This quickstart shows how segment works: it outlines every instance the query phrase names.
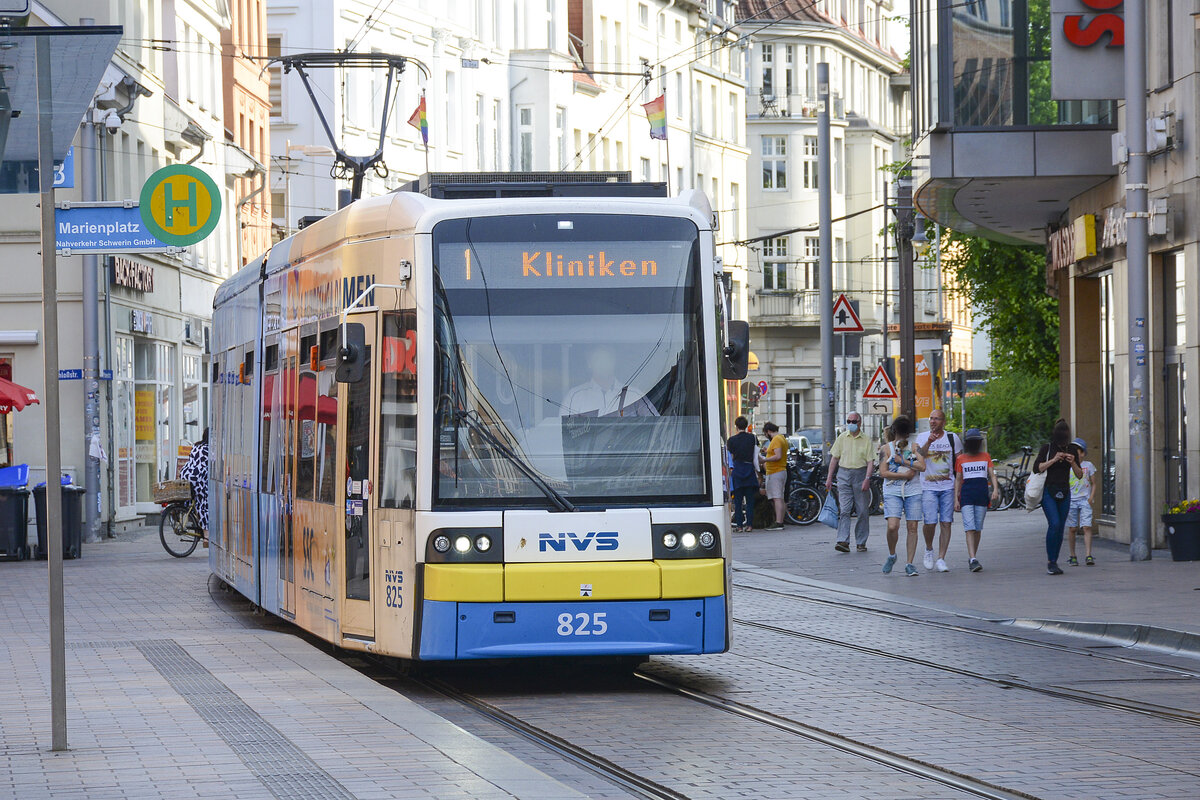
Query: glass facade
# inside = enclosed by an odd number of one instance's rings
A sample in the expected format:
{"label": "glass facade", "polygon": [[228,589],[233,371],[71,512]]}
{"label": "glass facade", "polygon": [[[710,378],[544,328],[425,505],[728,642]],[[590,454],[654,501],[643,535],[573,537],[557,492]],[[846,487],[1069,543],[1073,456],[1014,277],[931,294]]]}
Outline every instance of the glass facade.
{"label": "glass facade", "polygon": [[945,4],[930,0],[921,0],[915,17],[913,51],[916,55],[914,93],[918,130],[926,131],[940,124],[960,129],[1024,126],[1113,125],[1116,119],[1116,103],[1109,100],[1059,101],[1051,100],[1049,0],[973,0],[965,3]]}

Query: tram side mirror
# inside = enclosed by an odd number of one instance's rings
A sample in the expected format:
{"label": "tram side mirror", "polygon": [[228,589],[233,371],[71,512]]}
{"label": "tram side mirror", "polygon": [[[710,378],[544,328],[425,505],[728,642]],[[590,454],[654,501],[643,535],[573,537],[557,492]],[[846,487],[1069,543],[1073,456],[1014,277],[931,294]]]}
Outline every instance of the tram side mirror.
{"label": "tram side mirror", "polygon": [[749,325],[747,321],[728,321],[728,335],[722,356],[722,378],[726,380],[744,380],[747,374],[749,363],[750,344]]}
{"label": "tram side mirror", "polygon": [[364,371],[366,347],[365,338],[365,327],[360,323],[349,323],[344,326],[344,334],[338,354],[338,363],[335,375],[336,381],[342,383],[356,383],[362,380]]}

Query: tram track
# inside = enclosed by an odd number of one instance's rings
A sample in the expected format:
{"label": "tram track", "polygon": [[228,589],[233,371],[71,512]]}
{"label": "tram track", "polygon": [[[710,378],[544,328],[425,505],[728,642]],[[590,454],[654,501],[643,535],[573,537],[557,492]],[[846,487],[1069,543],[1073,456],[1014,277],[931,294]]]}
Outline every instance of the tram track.
{"label": "tram track", "polygon": [[1014,677],[991,675],[960,667],[944,664],[919,657],[890,652],[882,649],[768,624],[734,618],[736,624],[791,637],[842,648],[881,658],[904,662],[977,680],[1010,689],[1018,689],[1090,706],[1119,711],[1191,726],[1200,726],[1200,715],[1142,702],[1091,693],[1070,691],[1051,686],[1029,682]]}
{"label": "tram track", "polygon": [[872,745],[736,701],[696,689],[638,670],[633,677],[676,695],[744,719],[767,725],[773,728],[904,773],[940,784],[972,796],[994,800],[1037,800],[1036,796],[1000,786]]}
{"label": "tram track", "polygon": [[989,631],[942,621],[923,619],[884,609],[860,606],[853,603],[821,598],[736,582],[732,584],[737,589],[776,596],[781,598],[904,622],[911,624],[1003,641],[1035,648],[1046,649],[1106,661],[1141,667],[1185,677],[1200,679],[1200,671],[1127,656],[1096,652],[1090,649],[1051,642],[1040,641],[1000,631]]}

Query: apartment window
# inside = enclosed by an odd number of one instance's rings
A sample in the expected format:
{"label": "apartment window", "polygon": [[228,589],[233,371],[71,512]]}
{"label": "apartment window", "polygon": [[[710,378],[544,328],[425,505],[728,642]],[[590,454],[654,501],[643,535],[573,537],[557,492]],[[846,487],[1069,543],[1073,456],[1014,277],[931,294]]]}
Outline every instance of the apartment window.
{"label": "apartment window", "polygon": [[763,185],[763,189],[787,189],[787,167],[786,136],[761,136]]}
{"label": "apartment window", "polygon": [[563,107],[556,107],[555,116],[555,151],[558,167],[565,170],[566,160],[566,135],[565,123],[566,109]]}
{"label": "apartment window", "polygon": [[844,139],[838,138],[833,140],[833,193],[843,193],[845,184],[844,173],[847,166],[844,157]]}
{"label": "apartment window", "polygon": [[777,237],[763,240],[763,290],[787,290],[787,271],[788,237]]}
{"label": "apartment window", "polygon": [[639,3],[637,12],[639,25],[644,28],[648,28],[649,20],[649,7],[644,3]]}
{"label": "apartment window", "polygon": [[866,33],[866,4],[865,0],[858,0],[858,13],[857,26],[860,32]]}
{"label": "apartment window", "polygon": [[729,70],[734,76],[741,77],[743,70],[743,60],[745,56],[745,49],[741,47],[729,47]]}
{"label": "apartment window", "polygon": [[710,87],[710,133],[713,137],[720,138],[719,121],[718,89],[716,85]]}
{"label": "apartment window", "polygon": [[711,199],[714,204],[719,203],[719,183],[718,178],[714,177],[711,180]]}
{"label": "apartment window", "polygon": [[740,113],[738,97],[735,92],[728,92],[728,119],[727,121],[728,127],[725,138],[734,143],[739,143],[740,139]]}
{"label": "apartment window", "polygon": [[704,191],[704,177],[703,173],[697,172],[695,178],[695,182],[692,188],[700,191]]}
{"label": "apartment window", "polygon": [[620,170],[624,170],[625,164],[624,142],[618,140],[615,144],[615,163],[614,168]]}
{"label": "apartment window", "polygon": [[676,167],[676,171],[675,190],[677,192],[682,190],[684,184],[683,169],[682,167]]}
{"label": "apartment window", "polygon": [[693,101],[694,107],[692,118],[701,133],[705,133],[704,129],[704,118],[702,106],[702,81],[696,80],[694,87]]}
{"label": "apartment window", "polygon": [[733,240],[739,240],[741,235],[740,222],[740,185],[733,182],[730,186],[730,208],[727,217]]}
{"label": "apartment window", "polygon": [[711,66],[715,69],[720,69],[721,54],[723,50],[723,42],[718,41],[719,34],[707,38],[706,44],[710,47],[710,57],[709,61]]}
{"label": "apartment window", "polygon": [[[459,128],[458,111],[459,105],[457,97],[456,74],[448,71],[445,76],[445,118],[446,132],[449,145],[456,149],[461,146],[461,132]],[[347,70],[351,73],[356,70]]]}
{"label": "apartment window", "polygon": [[802,187],[808,189],[818,189],[817,136],[803,136],[802,163]]}
{"label": "apartment window", "polygon": [[499,100],[493,100],[491,124],[492,142],[492,168],[496,170],[501,169],[501,105]]}
{"label": "apartment window", "polygon": [[547,34],[547,48],[552,51],[557,49],[556,0],[546,0]]}
{"label": "apartment window", "polygon": [[666,18],[661,14],[657,16],[657,33],[660,40],[664,40],[666,37]]}
{"label": "apartment window", "polygon": [[785,94],[789,97],[795,93],[793,78],[795,67],[795,45],[786,45],[785,50],[784,75],[785,79]]}
{"label": "apartment window", "polygon": [[684,75],[680,72],[675,72],[675,101],[674,105],[675,111],[675,118],[682,119],[684,115]]}
{"label": "apartment window", "polygon": [[814,46],[806,46],[805,50],[806,70],[806,94],[808,99],[815,100],[817,95],[816,88],[816,55]]}
{"label": "apartment window", "polygon": [[602,69],[609,69],[608,50],[608,22],[606,17],[602,16],[599,18],[600,38],[599,60],[598,63]]}
{"label": "apartment window", "polygon": [[804,244],[804,258],[801,263],[799,280],[800,288],[808,290],[819,290],[819,237],[806,237]]}
{"label": "apartment window", "polygon": [[674,23],[674,38],[677,43],[682,43],[682,24],[681,20],[676,19]]}
{"label": "apartment window", "polygon": [[651,176],[650,172],[651,168],[651,163],[649,159],[644,157],[640,159],[640,172],[642,181],[647,182],[651,181]]}
{"label": "apartment window", "polygon": [[483,171],[484,167],[483,163],[485,150],[485,129],[484,125],[485,113],[485,99],[482,95],[477,94],[475,108],[476,145],[475,162],[477,170]]}
{"label": "apartment window", "polygon": [[574,157],[576,169],[582,166],[582,151],[583,146],[582,133],[580,129],[574,129]]}
{"label": "apartment window", "polygon": [[[624,71],[625,68],[624,63],[623,44],[622,27],[620,22],[613,22],[613,64],[610,68],[617,71]],[[614,76],[615,85],[622,86],[624,82],[624,77],[620,75]]]}
{"label": "apartment window", "polygon": [[[271,106],[270,113],[271,118],[281,118],[283,114],[282,67],[277,63],[273,63],[268,69],[269,77],[269,98]],[[281,38],[277,36],[272,36],[267,38],[267,53],[269,58],[278,58],[281,54]]]}
{"label": "apartment window", "polygon": [[774,96],[774,44],[763,44],[761,51],[762,76],[761,89],[761,94],[765,96]]}
{"label": "apartment window", "polygon": [[533,106],[518,106],[518,171],[531,171],[533,167],[533,143],[534,139],[533,116]]}
{"label": "apartment window", "polygon": [[804,392],[798,391],[787,391],[785,394],[785,402],[786,430],[790,433],[794,433],[804,428],[803,399]]}

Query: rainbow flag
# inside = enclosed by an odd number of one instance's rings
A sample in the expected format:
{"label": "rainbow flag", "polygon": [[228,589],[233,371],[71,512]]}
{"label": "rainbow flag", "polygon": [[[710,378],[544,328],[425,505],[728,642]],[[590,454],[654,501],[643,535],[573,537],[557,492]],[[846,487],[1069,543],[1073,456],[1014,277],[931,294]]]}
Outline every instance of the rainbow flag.
{"label": "rainbow flag", "polygon": [[429,138],[429,131],[426,110],[426,101],[425,96],[423,92],[417,106],[413,113],[408,120],[408,124],[418,129],[421,133],[423,143],[427,146]]}
{"label": "rainbow flag", "polygon": [[667,140],[665,93],[648,103],[642,104],[651,127],[650,138],[655,139]]}

